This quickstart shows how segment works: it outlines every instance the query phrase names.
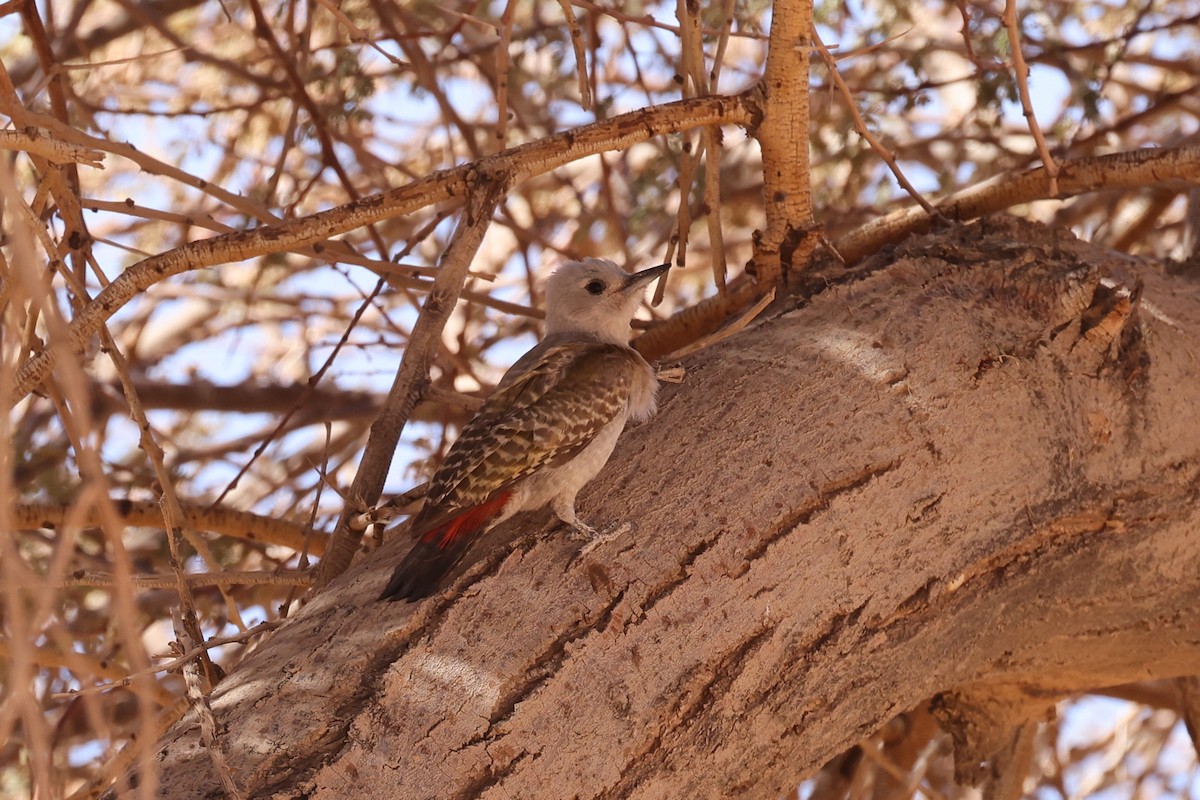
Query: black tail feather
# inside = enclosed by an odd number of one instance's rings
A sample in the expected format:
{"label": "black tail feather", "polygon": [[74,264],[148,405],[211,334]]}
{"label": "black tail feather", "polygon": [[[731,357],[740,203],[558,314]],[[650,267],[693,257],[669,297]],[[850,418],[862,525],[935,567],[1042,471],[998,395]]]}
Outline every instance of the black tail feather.
{"label": "black tail feather", "polygon": [[455,542],[443,548],[434,542],[418,541],[395,569],[379,599],[412,601],[427,597],[435,591],[440,581],[459,561],[467,548],[469,541]]}
{"label": "black tail feather", "polygon": [[[508,502],[511,492],[506,490],[493,493],[485,502],[462,510],[436,527],[425,530],[420,539],[396,568],[379,599],[414,601],[430,595],[436,588],[441,578],[449,572],[462,557],[473,541],[486,530]],[[420,525],[422,519],[419,515],[414,521],[414,525]]]}

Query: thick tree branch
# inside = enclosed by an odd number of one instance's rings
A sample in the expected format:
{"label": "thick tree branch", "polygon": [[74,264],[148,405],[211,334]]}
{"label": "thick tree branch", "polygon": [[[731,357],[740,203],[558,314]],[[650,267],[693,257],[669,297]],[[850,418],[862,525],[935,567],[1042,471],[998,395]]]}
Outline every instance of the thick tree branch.
{"label": "thick tree branch", "polygon": [[778,0],[773,7],[768,55],[760,88],[760,117],[755,134],[761,146],[763,169],[763,197],[768,222],[756,244],[754,258],[756,277],[765,286],[775,285],[789,269],[804,270],[815,243],[808,233],[812,227],[812,205],[809,162],[809,93],[810,31],[812,27],[812,0]]}
{"label": "thick tree branch", "polygon": [[[771,319],[690,359],[686,383],[666,391],[658,419],[627,433],[605,472],[581,499],[599,522],[633,519],[637,532],[580,558],[568,536],[537,536],[539,517],[524,517],[493,532],[444,593],[417,605],[374,604],[391,557],[361,564],[295,616],[218,687],[211,701],[248,793],[332,797],[361,792],[416,798],[496,795],[539,797],[777,796],[889,720],[935,696],[964,698],[985,711],[991,698],[1024,698],[1010,717],[969,712],[948,720],[970,757],[991,761],[1008,786],[1021,762],[1017,729],[1058,698],[1087,689],[1192,672],[1200,654],[1200,538],[1200,437],[1190,414],[1200,403],[1191,354],[1200,349],[1200,305],[1193,281],[1109,255],[1053,231],[1001,219],[899,247],[868,276],[815,297],[804,309]],[[216,778],[186,721],[160,745],[163,782],[176,798],[198,798],[213,790]],[[1141,280],[1145,298],[1120,289]]]}

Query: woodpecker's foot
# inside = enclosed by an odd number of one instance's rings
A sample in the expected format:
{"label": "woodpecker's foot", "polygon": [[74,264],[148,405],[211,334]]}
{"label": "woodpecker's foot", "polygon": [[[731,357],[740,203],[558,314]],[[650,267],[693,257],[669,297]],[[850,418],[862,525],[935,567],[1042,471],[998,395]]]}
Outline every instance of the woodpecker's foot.
{"label": "woodpecker's foot", "polygon": [[573,538],[580,538],[585,540],[585,544],[578,553],[578,557],[585,556],[598,546],[605,544],[631,531],[633,527],[629,522],[625,522],[605,528],[602,532],[581,523],[572,526],[573,530]]}

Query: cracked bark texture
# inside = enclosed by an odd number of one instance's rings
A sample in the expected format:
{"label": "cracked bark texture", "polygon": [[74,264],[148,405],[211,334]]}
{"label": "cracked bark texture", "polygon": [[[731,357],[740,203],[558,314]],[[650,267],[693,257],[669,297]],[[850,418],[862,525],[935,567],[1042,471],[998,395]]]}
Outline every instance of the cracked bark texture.
{"label": "cracked bark texture", "polygon": [[[501,527],[478,546],[447,591],[417,606],[373,600],[408,541],[394,541],[349,570],[271,637],[213,692],[212,703],[238,783],[254,797],[521,798],[776,797],[897,714],[933,698],[938,720],[952,728],[964,775],[978,778],[1024,725],[1066,694],[1125,682],[1195,673],[1200,662],[1200,429],[1196,354],[1200,351],[1200,280],[1091,247],[1059,232],[1002,217],[907,241],[804,304],[689,359],[685,383],[664,389],[659,417],[626,433],[607,469],[581,496],[581,509],[595,525],[634,520],[636,531],[578,558],[579,544],[535,514]],[[160,744],[163,795],[174,798],[219,797],[219,785],[189,715]]]}

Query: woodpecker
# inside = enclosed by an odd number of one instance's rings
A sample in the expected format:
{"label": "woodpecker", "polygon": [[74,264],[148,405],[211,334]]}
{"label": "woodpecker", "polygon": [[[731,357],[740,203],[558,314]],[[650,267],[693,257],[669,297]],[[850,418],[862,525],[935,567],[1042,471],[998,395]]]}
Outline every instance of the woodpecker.
{"label": "woodpecker", "polygon": [[429,595],[469,548],[486,531],[516,514],[549,505],[557,517],[582,536],[595,540],[597,532],[576,516],[575,495],[607,462],[628,419],[647,420],[656,410],[657,379],[651,366],[629,345],[632,320],[647,285],[670,267],[668,263],[630,274],[609,261],[591,258],[562,264],[549,278],[546,288],[546,337],[513,365],[462,432],[431,479],[424,504],[411,523],[418,540],[393,573],[380,599],[413,601]]}

